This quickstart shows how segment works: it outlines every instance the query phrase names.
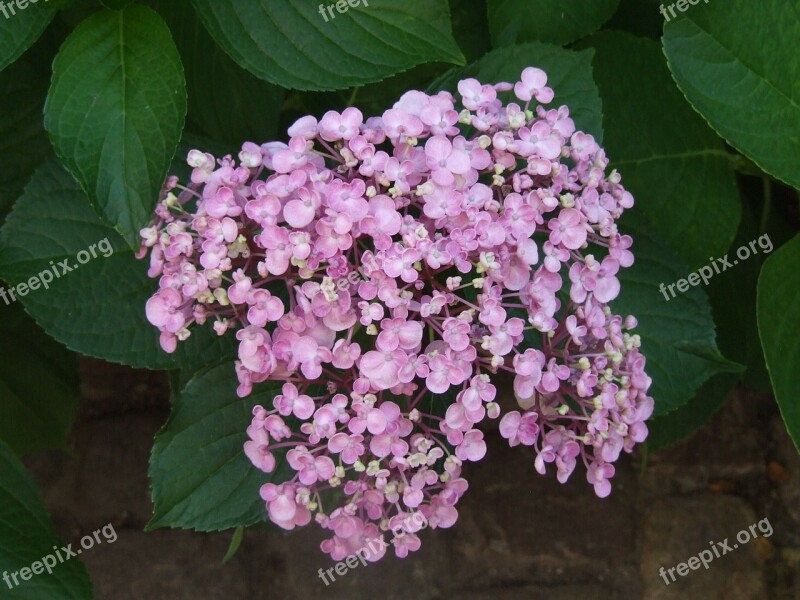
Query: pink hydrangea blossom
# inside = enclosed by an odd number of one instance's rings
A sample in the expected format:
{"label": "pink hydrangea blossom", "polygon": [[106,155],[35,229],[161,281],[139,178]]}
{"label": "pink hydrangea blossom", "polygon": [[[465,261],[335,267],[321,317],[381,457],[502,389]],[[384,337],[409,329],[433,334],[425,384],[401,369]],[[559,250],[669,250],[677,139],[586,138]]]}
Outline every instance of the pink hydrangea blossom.
{"label": "pink hydrangea blossom", "polygon": [[[286,530],[314,521],[331,534],[320,547],[336,561],[380,540],[366,560],[380,560],[389,544],[400,558],[420,548],[422,526],[408,515],[420,515],[428,528],[451,527],[458,519],[457,503],[469,487],[461,472],[465,463],[483,460],[487,453],[485,419],[499,419],[499,434],[512,446],[529,447],[536,472],[554,471],[562,483],[578,468],[601,498],[610,494],[616,458],[645,440],[653,405],[635,318],[616,315],[610,305],[621,292],[620,271],[633,264],[632,238],[619,232],[616,222],[634,202],[615,172],[607,173],[608,158],[592,136],[577,130],[566,106],[546,108],[555,96],[543,70],[529,66],[515,83],[484,84],[472,78],[458,82],[458,95],[409,91],[379,117],[366,117],[356,108],[301,118],[289,128],[289,142],[245,143],[236,160],[192,150],[186,160],[193,170],[186,186],[172,179],[164,189],[152,226],[142,230],[141,256],[150,255],[149,273],[160,285],[144,307],[147,318],[159,331],[162,348],[171,353],[200,326],[238,341],[235,369],[240,397],[281,384],[269,407],[255,405],[242,451],[266,479],[260,493],[269,519]],[[514,408],[494,386],[500,371],[513,376]],[[277,464],[287,464],[290,473],[278,481]]]}

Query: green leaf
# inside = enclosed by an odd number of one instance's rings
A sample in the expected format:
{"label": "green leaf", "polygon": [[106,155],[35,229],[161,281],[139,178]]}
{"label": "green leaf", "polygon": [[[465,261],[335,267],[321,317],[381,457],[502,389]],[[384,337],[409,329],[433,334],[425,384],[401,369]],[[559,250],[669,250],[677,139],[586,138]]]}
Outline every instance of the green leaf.
{"label": "green leaf", "polygon": [[450,9],[452,17],[452,24],[453,34],[467,61],[472,62],[476,60],[491,49],[490,36],[488,24],[486,17],[487,11],[487,0],[450,0]]}
{"label": "green leaf", "polygon": [[259,495],[260,486],[270,480],[281,481],[289,479],[291,470],[283,461],[284,453],[278,454],[278,465],[274,474],[266,474],[252,466],[242,450],[247,439],[246,430],[252,420],[252,409],[255,405],[272,406],[272,399],[279,391],[282,382],[266,382],[255,387],[253,394],[244,399],[236,395],[237,381],[233,363],[229,362],[195,375],[177,396],[169,420],[156,437],[149,468],[155,513],[147,529],[167,527],[212,531],[252,525],[267,519],[265,507]]}
{"label": "green leaf", "polygon": [[99,0],[101,4],[107,8],[116,10],[123,9],[127,6],[130,5],[133,0]]}
{"label": "green leaf", "polygon": [[324,7],[338,3],[312,3],[299,0],[241,2],[237,0],[192,0],[200,19],[217,42],[237,63],[258,77],[283,87],[304,90],[335,90],[377,81],[422,63],[436,61],[463,64],[464,58],[453,38],[447,0],[368,0],[354,0],[343,14],[334,9],[332,19]]}
{"label": "green leaf", "polygon": [[188,100],[188,122],[193,124],[199,132],[217,141],[228,144],[238,151],[242,143],[249,140],[260,144],[275,139],[284,96],[284,90],[257,78],[231,60],[214,41],[199,21],[189,0],[150,0],[168,24],[181,55],[186,73]]}
{"label": "green leaf", "polygon": [[10,600],[88,600],[92,598],[91,584],[86,569],[78,559],[72,558],[52,568],[51,573],[43,572],[24,582],[18,574],[19,585],[14,587],[11,575],[54,553],[53,547],[60,549],[63,545],[50,521],[45,505],[35,484],[23,465],[6,444],[0,441],[0,573],[8,572],[11,583],[11,590],[6,582],[0,582],[3,598]]}
{"label": "green leaf", "polygon": [[561,45],[570,43],[594,32],[613,15],[620,0],[488,0],[488,16],[492,42],[495,47],[508,46],[523,42],[536,41]]}
{"label": "green leaf", "polygon": [[720,409],[736,382],[737,377],[729,372],[715,375],[701,386],[694,397],[687,404],[668,414],[656,417],[647,423],[649,434],[647,438],[648,451],[655,451],[672,445],[686,438],[699,429]]}
{"label": "green leaf", "polygon": [[759,332],[774,393],[788,431],[800,452],[800,378],[797,373],[800,362],[800,272],[800,235],[796,235],[791,241],[780,248],[765,261],[758,283],[757,306]]}
{"label": "green leaf", "polygon": [[621,294],[612,304],[612,309],[616,314],[636,316],[639,324],[633,332],[641,336],[643,353],[647,360],[646,371],[653,381],[649,394],[655,399],[655,415],[662,415],[674,410],[689,401],[704,382],[716,373],[740,371],[741,367],[724,359],[717,348],[714,324],[708,299],[703,289],[692,287],[673,298],[666,288],[661,292],[662,284],[666,286],[688,276],[689,269],[671,247],[659,241],[649,228],[631,219],[641,220],[641,216],[627,215],[623,220],[622,233],[630,231],[634,240],[632,251],[635,257],[635,265],[620,272]]}
{"label": "green leaf", "polygon": [[661,37],[664,23],[664,18],[658,9],[664,0],[621,0],[618,9],[612,18],[606,25],[606,29],[623,30],[634,34],[657,39]]}
{"label": "green leaf", "polygon": [[[569,107],[571,116],[579,129],[591,134],[601,143],[603,138],[602,125],[603,107],[592,74],[593,50],[573,51],[547,44],[529,43],[493,50],[468,67],[451,69],[429,86],[428,91],[433,92],[445,89],[455,93],[459,79],[474,77],[483,83],[517,82],[524,68],[532,65],[543,69],[548,75],[548,86],[554,90],[556,96],[549,106],[556,107],[565,104]],[[501,98],[510,94],[500,94]]]}
{"label": "green leaf", "polygon": [[723,143],[685,101],[671,79],[658,43],[621,32],[602,32],[585,42],[596,49],[594,70],[604,107],[605,148],[613,167],[620,171],[623,183],[637,200],[636,209],[647,215],[660,237],[678,250],[691,269],[707,263],[710,256],[719,256],[725,253],[736,233],[741,214],[741,205],[729,154],[725,152]]}
{"label": "green leaf", "polygon": [[[75,181],[52,159],[37,170],[0,233],[0,277],[13,286],[27,281],[33,276],[56,268],[59,277],[54,277],[47,290],[42,287],[19,298],[28,312],[48,334],[72,350],[114,362],[152,369],[195,368],[215,362],[233,351],[235,340],[217,337],[209,327],[194,328],[192,335],[174,354],[167,354],[159,347],[157,330],[146,321],[144,308],[147,300],[157,289],[157,281],[147,277],[147,261],[138,261],[119,235],[99,219]],[[92,245],[97,256],[64,275],[59,265],[65,260],[73,268],[78,262],[78,252],[85,261]]]}
{"label": "green leaf", "polygon": [[149,219],[180,137],[186,112],[185,82],[180,58],[166,25],[156,13],[147,7],[133,5],[122,11],[102,10],[81,23],[64,42],[53,64],[53,77],[45,108],[45,125],[57,154],[87,193],[99,214],[119,231],[132,247],[138,246],[138,231]]}
{"label": "green leaf", "polygon": [[32,68],[24,61],[19,61],[0,74],[0,163],[4,164],[0,176],[0,223],[5,214],[22,192],[25,184],[33,171],[51,152],[49,142],[42,124],[42,110],[48,81],[35,74]]}
{"label": "green leaf", "polygon": [[245,528],[241,526],[235,528],[228,550],[222,560],[222,564],[227,564],[230,560],[234,558],[238,551],[244,538]]}
{"label": "green leaf", "polygon": [[13,305],[6,305],[4,300],[0,305],[0,337],[6,358],[0,362],[0,440],[5,442],[19,455],[40,450],[65,446],[73,418],[77,408],[79,396],[79,381],[75,356],[48,337],[31,321],[23,316],[20,307]]}
{"label": "green leaf", "polygon": [[[738,264],[714,275],[709,284],[708,291],[714,317],[718,330],[718,344],[724,355],[748,367],[741,380],[745,386],[769,393],[771,389],[759,338],[756,317],[756,298],[757,282],[762,263],[768,256],[767,249],[771,250],[775,235],[759,235],[759,220],[753,212],[749,202],[743,202],[743,217],[734,243],[728,251],[729,259],[738,260]],[[735,259],[736,250],[756,240],[756,251],[746,260]],[[763,187],[747,185],[754,182],[745,182],[745,191],[755,195],[755,191],[746,188],[757,187],[759,193]]]}
{"label": "green leaf", "polygon": [[796,42],[800,37],[800,8],[797,3],[783,0],[730,0],[725,2],[712,2],[693,7],[681,18],[671,20],[665,27],[663,42],[669,65],[676,82],[697,111],[733,146],[748,156],[765,171],[800,189],[800,171],[797,160],[800,149],[800,63],[797,59]]}
{"label": "green leaf", "polygon": [[6,2],[0,6],[0,67],[1,71],[18,59],[43,33],[56,14],[57,10],[54,6],[48,6],[45,1],[40,4],[26,3],[26,8],[20,10],[18,2]]}

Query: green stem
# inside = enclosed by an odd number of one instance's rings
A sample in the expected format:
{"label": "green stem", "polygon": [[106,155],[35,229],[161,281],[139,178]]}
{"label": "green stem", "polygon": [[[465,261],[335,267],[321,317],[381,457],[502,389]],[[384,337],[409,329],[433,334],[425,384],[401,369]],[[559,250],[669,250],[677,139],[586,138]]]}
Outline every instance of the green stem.
{"label": "green stem", "polygon": [[352,91],[349,99],[347,102],[347,107],[351,107],[354,103],[357,96],[358,92],[361,89],[358,87],[354,87]]}

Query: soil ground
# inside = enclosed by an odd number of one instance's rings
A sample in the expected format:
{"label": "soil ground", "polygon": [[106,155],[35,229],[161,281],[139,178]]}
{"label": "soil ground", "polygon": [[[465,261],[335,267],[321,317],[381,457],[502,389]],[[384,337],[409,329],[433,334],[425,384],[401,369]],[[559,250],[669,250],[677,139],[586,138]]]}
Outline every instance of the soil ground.
{"label": "soil ground", "polygon": [[[82,557],[91,575],[97,600],[336,599],[492,600],[673,599],[800,599],[800,462],[770,396],[737,389],[707,427],[676,447],[650,455],[643,470],[640,454],[621,458],[610,498],[599,500],[578,470],[566,486],[533,471],[533,455],[520,448],[510,449],[497,434],[489,433],[489,458],[464,470],[471,487],[459,505],[460,519],[452,529],[424,532],[422,549],[405,560],[389,558],[378,564],[355,568],[326,587],[317,574],[333,564],[318,548],[322,533],[314,527],[284,535],[261,531],[249,531],[237,555],[227,565],[222,564],[231,533],[201,534],[176,530],[142,531],[152,512],[146,471],[153,437],[169,413],[168,387],[162,374],[138,371],[91,360],[82,360],[82,405],[72,434],[71,452],[43,452],[27,460],[64,540],[72,541],[111,522],[119,535],[117,542],[96,547]],[[738,532],[766,518],[775,533],[758,537],[667,585],[658,570],[671,568],[728,537],[731,548]]]}

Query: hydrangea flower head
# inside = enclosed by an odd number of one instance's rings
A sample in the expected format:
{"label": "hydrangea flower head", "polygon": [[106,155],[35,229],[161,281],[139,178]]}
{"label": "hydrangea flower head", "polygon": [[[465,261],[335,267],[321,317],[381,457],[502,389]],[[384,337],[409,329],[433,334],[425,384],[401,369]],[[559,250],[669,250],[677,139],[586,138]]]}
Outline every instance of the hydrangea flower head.
{"label": "hydrangea flower head", "polygon": [[[609,305],[620,293],[619,270],[632,265],[631,238],[618,232],[617,220],[634,202],[592,136],[576,130],[567,107],[544,108],[555,98],[544,71],[530,66],[515,83],[484,84],[469,78],[458,83],[459,94],[408,92],[381,116],[366,118],[357,108],[299,119],[289,130],[290,142],[245,143],[237,160],[192,150],[187,161],[193,169],[188,186],[169,179],[152,226],[142,231],[141,257],[150,253],[150,276],[159,278],[159,288],[146,305],[147,319],[161,331],[161,347],[169,353],[197,327],[211,322],[218,335],[234,335],[239,343],[235,369],[242,398],[265,381],[284,382],[271,406],[255,406],[243,452],[266,477],[260,493],[271,521],[288,530],[314,521],[331,533],[321,548],[338,561],[388,531],[397,556],[419,549],[420,522],[432,528],[452,526],[458,518],[457,503],[469,486],[462,474],[464,463],[482,460],[488,452],[482,422],[499,418],[499,433],[510,445],[531,447],[537,472],[553,470],[564,483],[580,464],[598,497],[610,494],[615,460],[645,439],[653,404],[634,317],[615,316]],[[501,371],[513,377],[514,399],[503,406],[494,382]],[[295,475],[284,482],[267,480],[282,453]],[[515,99],[505,104],[500,97],[513,89]],[[337,502],[327,492],[340,489]]]}

